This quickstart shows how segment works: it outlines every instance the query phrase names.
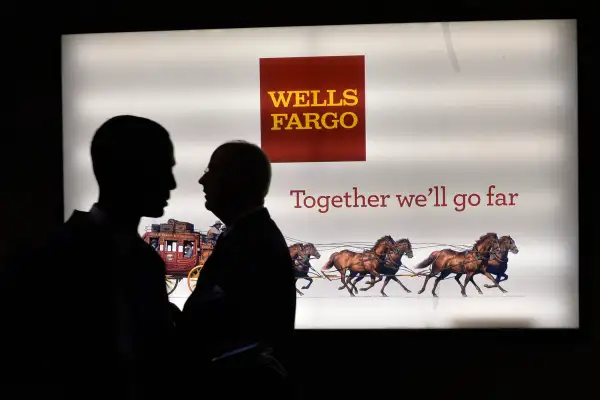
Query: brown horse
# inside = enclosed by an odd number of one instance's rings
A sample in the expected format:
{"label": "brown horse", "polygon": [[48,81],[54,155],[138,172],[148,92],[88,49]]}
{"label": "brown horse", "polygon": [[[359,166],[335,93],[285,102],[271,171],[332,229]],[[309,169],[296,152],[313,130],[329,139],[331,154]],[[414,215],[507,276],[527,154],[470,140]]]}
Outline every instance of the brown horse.
{"label": "brown horse", "polygon": [[446,249],[432,252],[429,257],[417,265],[414,269],[422,269],[430,265],[432,266],[431,271],[426,277],[423,287],[418,293],[420,294],[425,291],[428,281],[433,277],[439,273],[440,275],[436,278],[432,293],[434,297],[438,297],[435,291],[440,281],[444,279],[451,273],[460,274],[466,274],[465,284],[463,286],[457,278],[456,280],[461,288],[462,295],[466,298],[466,285],[471,281],[481,295],[483,293],[472,279],[474,274],[480,272],[489,275],[485,268],[490,257],[490,252],[495,252],[499,250],[499,240],[496,233],[487,233],[479,238],[474,245],[472,250],[460,252],[450,249]]}
{"label": "brown horse", "polygon": [[506,236],[502,236],[499,240],[499,251],[492,255],[492,256],[488,262],[486,269],[491,275],[495,275],[494,285],[485,284],[485,288],[492,288],[496,287],[500,288],[499,283],[504,280],[508,279],[508,275],[506,273],[508,266],[508,253],[518,254],[519,250],[515,242],[510,235]]}
{"label": "brown horse", "polygon": [[[367,284],[369,286],[359,289],[362,291],[366,291],[372,288],[377,283],[381,281],[383,276],[386,276],[380,292],[382,296],[387,297],[387,295],[384,290],[388,283],[392,280],[399,284],[408,294],[412,292],[400,281],[396,275],[402,265],[401,260],[404,254],[409,258],[413,258],[412,246],[408,238],[398,240],[391,250],[386,255],[384,262],[379,265],[378,270],[382,275],[376,280],[372,274],[371,279]],[[356,283],[364,278],[366,274],[363,274],[356,278],[352,286],[355,287]]]}
{"label": "brown horse", "polygon": [[[294,271],[295,281],[302,278],[310,282],[306,285],[301,288],[303,289],[307,289],[313,284],[313,278],[308,275],[309,270],[313,267],[310,264],[310,258],[313,257],[319,259],[321,255],[312,243],[297,243],[289,247],[290,255],[294,263],[295,270]],[[296,288],[297,293],[302,296],[303,292]]]}
{"label": "brown horse", "polygon": [[[487,272],[492,276],[496,276],[495,280],[486,274],[486,276],[494,282],[494,285],[485,284],[485,288],[493,288],[497,287],[504,293],[508,292],[498,284],[502,281],[508,279],[508,275],[505,273],[508,266],[508,253],[511,252],[515,254],[519,251],[513,239],[509,236],[502,236],[499,240],[499,249],[495,252],[491,252],[490,257],[485,265],[478,271],[474,275]],[[463,274],[458,274],[454,277],[460,285],[460,278]],[[483,294],[477,285],[474,285],[480,294]],[[475,282],[473,276],[472,282]]]}
{"label": "brown horse", "polygon": [[[351,279],[357,274],[369,274],[374,275],[378,278],[381,276],[377,270],[379,263],[383,262],[386,254],[390,251],[395,243],[391,236],[387,235],[377,240],[374,246],[370,250],[360,253],[348,250],[343,250],[332,254],[327,263],[320,269],[324,271],[334,267],[339,272],[342,284],[338,289],[339,290],[346,288],[349,292],[351,296],[355,296],[354,292],[356,288],[352,286]],[[345,276],[347,271],[350,271],[351,275],[350,279],[347,284]]]}

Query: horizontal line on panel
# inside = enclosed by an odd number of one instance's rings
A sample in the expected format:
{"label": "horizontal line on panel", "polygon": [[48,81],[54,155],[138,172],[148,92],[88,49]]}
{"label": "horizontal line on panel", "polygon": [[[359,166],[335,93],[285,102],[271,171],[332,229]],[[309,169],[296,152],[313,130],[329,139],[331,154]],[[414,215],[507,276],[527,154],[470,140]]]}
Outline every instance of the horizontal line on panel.
{"label": "horizontal line on panel", "polygon": [[[479,169],[491,164],[497,154],[502,154],[502,162],[513,167],[517,164],[521,166],[537,166],[541,163],[558,164],[565,162],[570,157],[575,156],[575,136],[549,137],[528,135],[525,131],[518,137],[516,133],[509,139],[500,135],[488,135],[476,137],[462,136],[452,136],[447,139],[429,139],[424,134],[420,137],[413,136],[402,141],[401,130],[396,140],[390,140],[390,136],[381,140],[367,141],[367,162],[372,165],[386,164],[391,167],[407,167],[418,168],[424,165],[437,165],[441,168],[457,168],[462,165],[471,165]],[[194,168],[200,171],[204,168],[204,161],[208,162],[211,154],[218,145],[229,139],[225,138],[218,142],[214,141],[202,143],[201,139],[174,142],[177,168]],[[76,168],[84,168],[91,165],[89,146],[73,147],[65,142],[64,150],[65,168],[71,165]],[[335,168],[347,167],[351,169],[364,167],[362,163],[314,163],[315,168],[330,164]],[[294,168],[292,164],[275,164],[286,168]],[[305,168],[306,164],[299,164],[299,168]]]}
{"label": "horizontal line on panel", "polygon": [[[75,35],[64,36],[62,40],[64,60],[82,65],[93,64],[98,66],[119,64],[171,62],[183,59],[205,62],[217,60],[222,62],[244,58],[273,57],[322,56],[351,54],[405,54],[409,56],[426,52],[447,49],[441,22],[422,24],[393,24],[340,26],[299,27],[161,32],[147,32]],[[574,42],[576,29],[575,21],[549,21],[511,21],[457,22],[448,24],[453,46],[457,54],[468,53],[502,52],[508,55],[518,52],[555,51]]]}
{"label": "horizontal line on panel", "polygon": [[[437,111],[446,112],[451,109],[461,112],[466,109],[472,110],[495,108],[521,109],[531,107],[537,110],[566,107],[576,99],[576,91],[567,85],[553,82],[525,84],[458,84],[443,86],[436,88],[400,87],[384,89],[367,88],[366,97],[367,117],[370,109],[381,110],[391,110],[408,113],[425,109],[429,111],[433,117]],[[231,118],[237,110],[254,110],[257,114],[256,122],[259,123],[260,102],[258,85],[255,90],[230,88],[222,90],[213,90],[191,89],[185,92],[174,90],[157,90],[150,87],[146,90],[132,91],[118,91],[110,93],[64,93],[64,108],[65,120],[71,115],[75,117],[119,114],[128,113],[166,115],[185,115],[196,113],[200,119],[202,112],[211,113],[222,113],[224,118]],[[307,112],[307,108],[298,108],[298,113]]]}

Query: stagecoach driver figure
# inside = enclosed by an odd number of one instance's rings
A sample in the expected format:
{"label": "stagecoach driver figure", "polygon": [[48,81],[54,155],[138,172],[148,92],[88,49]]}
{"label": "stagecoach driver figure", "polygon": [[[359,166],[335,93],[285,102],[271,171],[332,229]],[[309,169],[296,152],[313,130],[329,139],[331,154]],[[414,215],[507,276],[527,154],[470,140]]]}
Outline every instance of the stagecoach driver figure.
{"label": "stagecoach driver figure", "polygon": [[220,221],[216,221],[210,228],[207,233],[207,241],[208,241],[214,244],[222,232],[221,228],[223,225]]}

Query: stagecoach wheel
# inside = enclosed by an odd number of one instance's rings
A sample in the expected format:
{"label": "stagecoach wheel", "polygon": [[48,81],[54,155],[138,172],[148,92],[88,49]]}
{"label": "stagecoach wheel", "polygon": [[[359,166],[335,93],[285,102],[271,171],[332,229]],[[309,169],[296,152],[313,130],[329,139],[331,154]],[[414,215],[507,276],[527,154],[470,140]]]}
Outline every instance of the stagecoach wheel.
{"label": "stagecoach wheel", "polygon": [[166,279],[166,284],[167,294],[169,295],[174,292],[177,286],[178,286],[179,281],[180,280],[175,277],[168,275],[164,278]]}
{"label": "stagecoach wheel", "polygon": [[195,267],[188,273],[188,276],[187,281],[190,292],[193,292],[196,286],[197,281],[200,274],[201,268],[202,270],[202,265],[199,265]]}

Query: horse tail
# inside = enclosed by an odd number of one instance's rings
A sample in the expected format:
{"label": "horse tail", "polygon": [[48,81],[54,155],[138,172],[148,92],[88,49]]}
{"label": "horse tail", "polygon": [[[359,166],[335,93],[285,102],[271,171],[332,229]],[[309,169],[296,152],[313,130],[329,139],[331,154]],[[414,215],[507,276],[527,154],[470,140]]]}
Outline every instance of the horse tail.
{"label": "horse tail", "polygon": [[330,257],[326,264],[320,269],[323,270],[327,270],[331,268],[334,264],[335,258],[338,254],[338,252],[334,252]]}
{"label": "horse tail", "polygon": [[413,268],[418,269],[423,269],[427,267],[431,264],[433,263],[433,262],[437,257],[439,253],[439,251],[434,251],[424,260],[418,264]]}

